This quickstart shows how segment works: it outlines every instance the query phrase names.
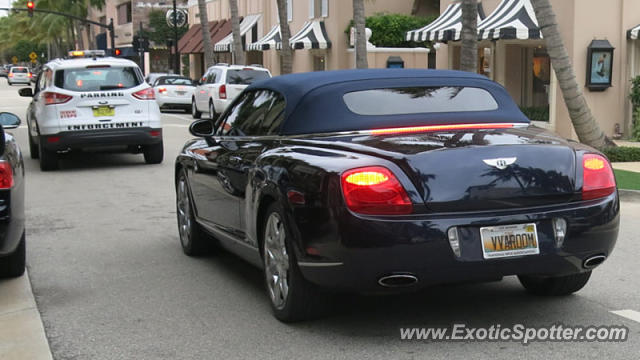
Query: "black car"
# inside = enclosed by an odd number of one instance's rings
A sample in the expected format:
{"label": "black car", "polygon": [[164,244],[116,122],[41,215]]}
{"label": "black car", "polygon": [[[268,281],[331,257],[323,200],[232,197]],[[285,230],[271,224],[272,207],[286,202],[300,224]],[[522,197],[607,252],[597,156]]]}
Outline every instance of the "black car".
{"label": "black car", "polygon": [[325,72],[281,76],[251,85],[234,101],[214,125],[210,120],[195,121],[189,130],[200,139],[189,140],[176,160],[175,175],[179,232],[185,254],[199,255],[213,237],[224,247],[263,269],[275,317],[286,322],[317,316],[331,291],[371,293],[397,292],[442,283],[496,279],[515,274],[529,292],[545,295],[568,295],[584,287],[594,269],[612,253],[619,227],[619,201],[614,175],[608,160],[599,151],[531,125],[503,87],[479,75],[451,71],[393,69]]}
{"label": "black car", "polygon": [[25,240],[24,179],[24,166],[22,154],[13,136],[3,130],[19,127],[20,119],[14,114],[3,112],[0,116],[0,160],[0,278],[17,277],[23,275],[25,268],[26,247]]}

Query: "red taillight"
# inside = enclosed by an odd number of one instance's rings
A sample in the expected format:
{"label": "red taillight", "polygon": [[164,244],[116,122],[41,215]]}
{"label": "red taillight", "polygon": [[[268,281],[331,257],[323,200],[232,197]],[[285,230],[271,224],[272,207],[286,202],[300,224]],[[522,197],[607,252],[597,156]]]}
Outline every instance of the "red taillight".
{"label": "red taillight", "polygon": [[162,94],[167,92],[167,89],[164,87],[160,87],[159,89],[158,87],[158,91],[161,95]]}
{"label": "red taillight", "polygon": [[615,177],[611,167],[607,159],[601,155],[593,154],[585,154],[583,157],[583,179],[582,200],[588,200],[600,198],[610,195],[615,191],[616,187]]}
{"label": "red taillight", "polygon": [[47,137],[47,142],[50,143],[55,143],[59,142],[61,138],[58,136],[50,136],[52,137]]}
{"label": "red taillight", "polygon": [[28,77],[31,78],[32,78],[33,74],[32,76],[32,73],[28,73]]}
{"label": "red taillight", "polygon": [[227,99],[226,85],[222,84],[219,88],[219,98],[222,99]]}
{"label": "red taillight", "polygon": [[509,123],[480,123],[476,124],[461,124],[439,125],[433,125],[409,127],[377,129],[368,131],[373,135],[381,135],[397,134],[416,133],[425,132],[446,131],[465,130],[484,129],[496,129],[513,128],[515,124]]}
{"label": "red taillight", "polygon": [[393,173],[384,167],[375,166],[355,169],[344,172],[341,179],[343,195],[347,206],[351,211],[362,214],[379,215],[397,215],[410,214],[413,210],[413,206],[405,190]]}
{"label": "red taillight", "polygon": [[158,137],[162,135],[162,132],[158,130],[152,130],[149,132],[150,136],[154,137]]}
{"label": "red taillight", "polygon": [[69,102],[72,98],[72,96],[53,92],[46,92],[43,94],[44,102],[45,100],[45,105],[49,105],[62,104]]}
{"label": "red taillight", "polygon": [[0,161],[0,189],[9,189],[13,187],[14,183],[13,176],[13,172],[11,166],[9,162],[2,160],[4,161]]}
{"label": "red taillight", "polygon": [[142,90],[141,90],[132,94],[135,98],[142,100],[155,100],[155,93],[153,89],[154,88],[147,88]]}
{"label": "red taillight", "polygon": [[8,76],[8,77],[12,77],[15,75],[13,73],[9,73]]}

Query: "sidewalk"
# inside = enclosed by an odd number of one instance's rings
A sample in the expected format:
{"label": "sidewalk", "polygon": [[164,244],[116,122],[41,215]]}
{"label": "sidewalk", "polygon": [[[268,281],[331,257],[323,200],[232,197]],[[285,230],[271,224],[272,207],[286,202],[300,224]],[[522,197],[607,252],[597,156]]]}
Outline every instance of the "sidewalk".
{"label": "sidewalk", "polygon": [[16,279],[0,280],[0,359],[7,360],[51,360],[52,356],[39,313],[32,292],[27,272],[21,277]]}

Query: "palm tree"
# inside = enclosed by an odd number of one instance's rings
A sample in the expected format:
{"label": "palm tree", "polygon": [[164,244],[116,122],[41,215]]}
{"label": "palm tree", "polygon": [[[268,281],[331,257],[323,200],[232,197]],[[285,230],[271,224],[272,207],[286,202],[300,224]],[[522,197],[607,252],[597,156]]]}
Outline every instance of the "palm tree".
{"label": "palm tree", "polygon": [[231,16],[232,30],[232,34],[233,41],[232,48],[234,63],[245,65],[245,55],[242,42],[240,30],[240,22],[238,14],[238,7],[237,0],[229,0]]}
{"label": "palm tree", "polygon": [[570,117],[579,140],[583,143],[601,149],[616,144],[607,139],[590,110],[583,93],[578,85],[573,67],[560,33],[554,12],[549,0],[531,0],[543,36],[545,40],[548,53],[567,107]]}
{"label": "palm tree", "polygon": [[207,11],[206,0],[198,0],[199,16],[202,29],[203,42],[204,54],[204,60],[205,68],[209,68],[210,66],[215,65],[213,43],[212,45],[210,30],[208,24],[208,18]]}
{"label": "palm tree", "polygon": [[365,14],[365,9],[364,0],[353,0],[353,16],[356,35],[355,38],[355,46],[356,68],[360,69],[364,69],[368,68],[366,30],[365,21],[366,23]]}
{"label": "palm tree", "polygon": [[277,0],[278,16],[279,18],[282,47],[280,54],[280,62],[281,74],[288,74],[292,72],[293,53],[289,43],[291,36],[290,28],[288,22],[288,18],[287,1],[293,1],[291,0]]}
{"label": "palm tree", "polygon": [[478,5],[476,0],[461,0],[462,18],[461,45],[461,56],[460,60],[461,70],[471,72],[477,72],[477,66],[478,50],[477,41],[478,37],[477,30]]}

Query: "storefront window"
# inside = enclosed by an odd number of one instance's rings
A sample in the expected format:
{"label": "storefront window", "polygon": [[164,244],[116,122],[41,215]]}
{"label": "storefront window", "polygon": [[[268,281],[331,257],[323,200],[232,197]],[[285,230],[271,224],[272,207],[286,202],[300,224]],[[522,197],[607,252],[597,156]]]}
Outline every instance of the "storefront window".
{"label": "storefront window", "polygon": [[531,120],[542,121],[549,121],[549,96],[550,86],[551,68],[550,59],[544,47],[538,47],[533,50],[531,66],[532,77],[531,78],[530,89],[524,93],[529,94],[527,104],[523,108],[525,113]]}

